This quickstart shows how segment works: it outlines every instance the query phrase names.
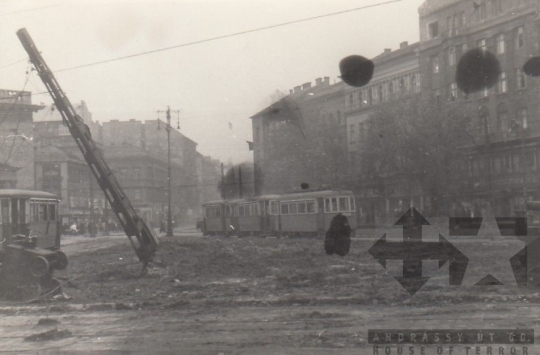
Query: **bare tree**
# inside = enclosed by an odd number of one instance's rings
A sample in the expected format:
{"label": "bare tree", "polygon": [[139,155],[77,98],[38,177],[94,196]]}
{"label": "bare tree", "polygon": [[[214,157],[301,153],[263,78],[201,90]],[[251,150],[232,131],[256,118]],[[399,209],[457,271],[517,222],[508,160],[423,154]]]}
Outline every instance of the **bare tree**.
{"label": "bare tree", "polygon": [[442,206],[441,202],[457,195],[460,187],[461,162],[463,161],[465,147],[472,144],[472,137],[469,132],[469,119],[459,105],[438,105],[436,101],[429,101],[417,98],[407,101],[397,101],[377,108],[369,121],[370,126],[368,136],[361,149],[361,164],[364,177],[369,180],[376,179],[383,182],[384,187],[387,181],[399,179],[406,182],[410,189],[419,187],[424,194],[432,198],[433,213],[439,213]]}

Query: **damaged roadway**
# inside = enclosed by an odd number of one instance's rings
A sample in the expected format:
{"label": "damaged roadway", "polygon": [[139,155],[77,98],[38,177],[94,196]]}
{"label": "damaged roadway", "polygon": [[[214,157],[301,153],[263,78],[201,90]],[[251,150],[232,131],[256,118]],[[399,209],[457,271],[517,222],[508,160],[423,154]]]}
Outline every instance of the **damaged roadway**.
{"label": "damaged roadway", "polygon": [[[67,240],[64,248],[70,260],[68,269],[58,275],[70,300],[42,300],[34,303],[0,302],[0,342],[2,352],[18,354],[272,354],[373,354],[373,347],[367,340],[368,328],[434,328],[534,328],[538,322],[536,316],[540,310],[540,297],[535,290],[517,290],[500,286],[464,287],[442,287],[436,278],[444,278],[444,272],[437,274],[412,298],[367,252],[377,238],[353,238],[350,253],[344,257],[325,255],[322,241],[309,238],[247,238],[203,237],[195,231],[185,231],[172,238],[163,238],[157,257],[166,263],[164,267],[151,266],[146,277],[138,277],[140,265],[125,237],[117,236]],[[454,354],[465,354],[465,346],[454,345]],[[533,355],[540,350],[531,344],[527,351]],[[436,353],[436,347],[427,346],[426,354]],[[397,348],[393,346],[390,353],[397,353]],[[485,345],[480,351],[486,353]]]}

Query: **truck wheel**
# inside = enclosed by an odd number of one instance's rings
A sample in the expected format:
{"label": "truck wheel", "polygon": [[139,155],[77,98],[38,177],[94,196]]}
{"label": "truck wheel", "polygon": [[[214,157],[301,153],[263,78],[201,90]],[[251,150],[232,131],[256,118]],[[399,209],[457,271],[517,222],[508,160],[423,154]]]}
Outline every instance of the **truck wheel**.
{"label": "truck wheel", "polygon": [[37,256],[31,259],[29,266],[29,270],[32,276],[39,278],[43,277],[49,273],[49,263],[47,259],[42,256]]}

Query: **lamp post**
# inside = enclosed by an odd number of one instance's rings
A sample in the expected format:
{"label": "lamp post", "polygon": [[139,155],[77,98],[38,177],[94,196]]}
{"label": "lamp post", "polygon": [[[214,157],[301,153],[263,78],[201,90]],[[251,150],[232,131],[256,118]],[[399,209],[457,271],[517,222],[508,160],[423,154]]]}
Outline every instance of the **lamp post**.
{"label": "lamp post", "polygon": [[[170,140],[170,133],[172,129],[171,124],[171,117],[170,115],[171,111],[168,105],[166,112],[165,110],[167,122],[165,129],[167,133],[167,140],[168,162],[168,205],[167,222],[167,226],[166,237],[173,237],[172,216],[172,205],[171,182],[171,163]],[[164,111],[158,111],[158,129],[160,129],[159,113]],[[180,112],[178,110],[174,112]]]}

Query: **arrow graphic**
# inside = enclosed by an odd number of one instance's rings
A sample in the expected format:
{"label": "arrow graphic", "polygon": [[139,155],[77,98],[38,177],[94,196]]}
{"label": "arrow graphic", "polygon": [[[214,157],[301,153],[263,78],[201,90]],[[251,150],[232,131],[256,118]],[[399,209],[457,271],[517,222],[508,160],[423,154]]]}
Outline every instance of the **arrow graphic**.
{"label": "arrow graphic", "polygon": [[422,226],[430,223],[415,209],[411,207],[394,225],[403,225],[403,242],[387,242],[385,233],[368,251],[386,270],[386,260],[403,260],[403,276],[394,278],[406,289],[409,294],[414,295],[430,278],[422,276],[422,260],[439,260],[439,269],[447,262],[450,261],[449,270],[449,275],[450,285],[461,285],[469,259],[439,233],[439,242],[422,242]]}

